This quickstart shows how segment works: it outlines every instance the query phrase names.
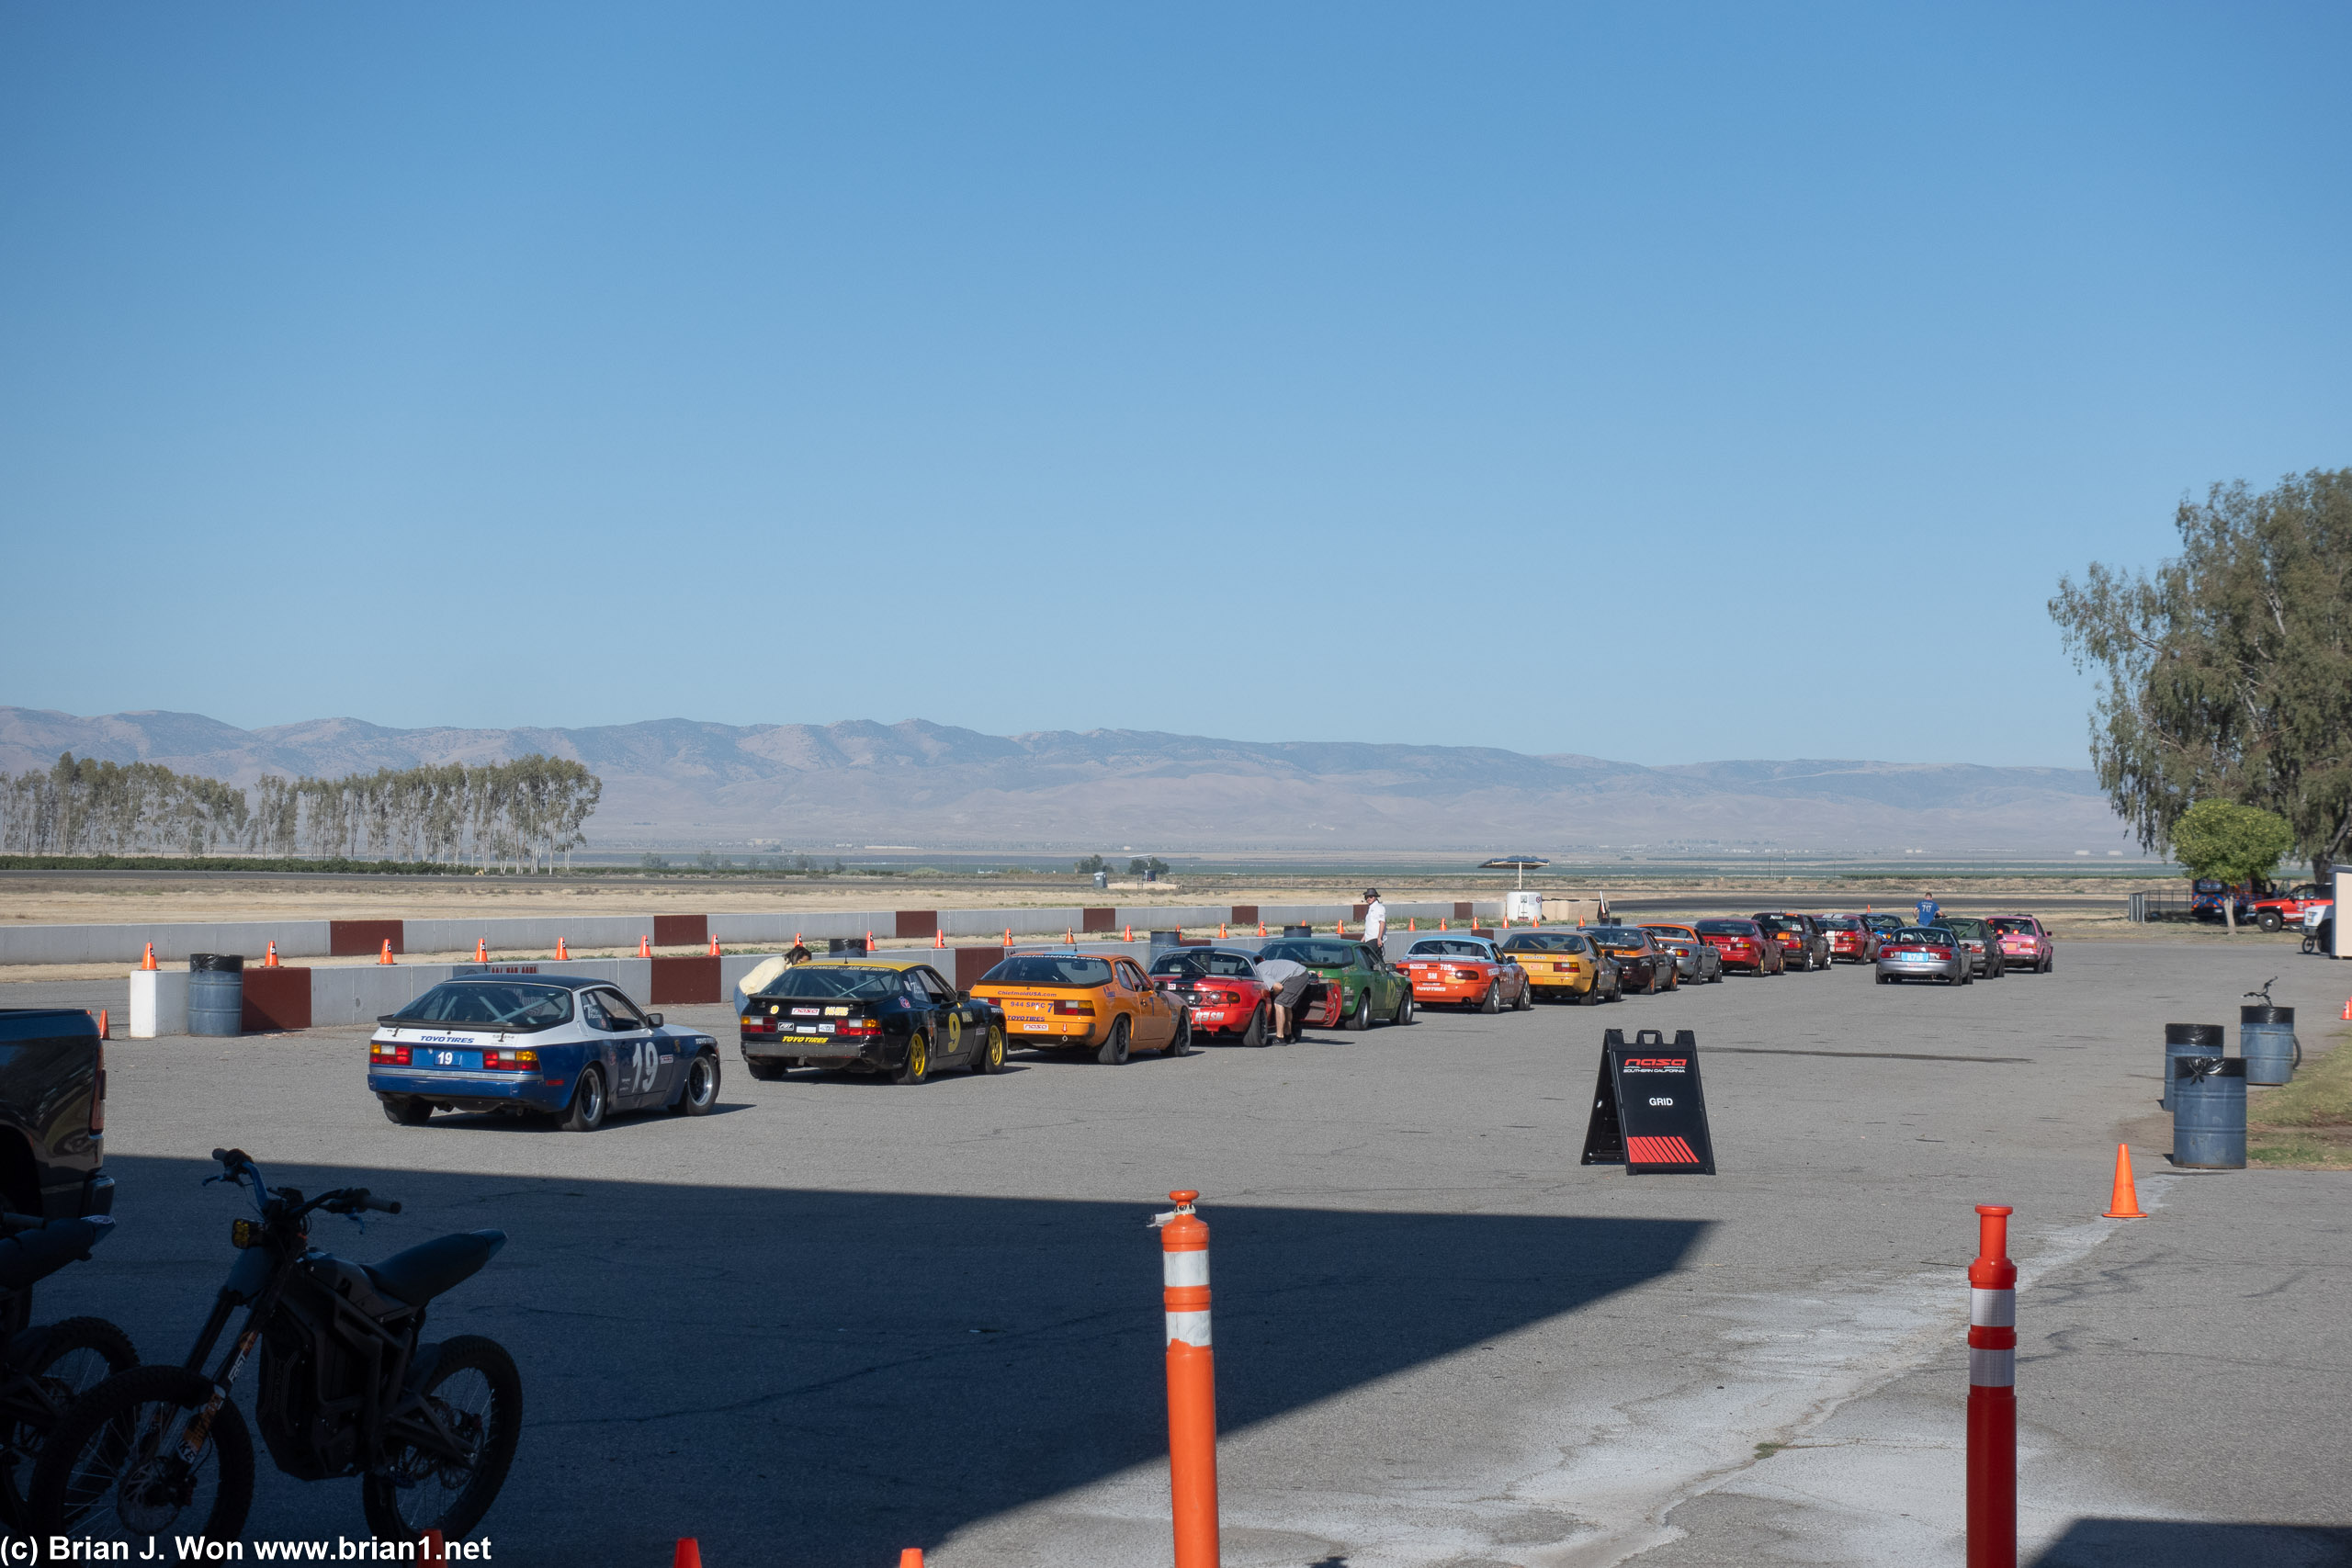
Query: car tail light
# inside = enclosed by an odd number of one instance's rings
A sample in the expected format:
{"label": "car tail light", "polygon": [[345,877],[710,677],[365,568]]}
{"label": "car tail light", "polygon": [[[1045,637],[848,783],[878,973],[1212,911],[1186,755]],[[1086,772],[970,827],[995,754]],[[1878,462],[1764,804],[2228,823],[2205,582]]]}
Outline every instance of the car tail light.
{"label": "car tail light", "polygon": [[746,1015],[741,1020],[742,1028],[751,1032],[767,1032],[771,1027],[769,1020],[760,1015]]}
{"label": "car tail light", "polygon": [[1092,999],[1071,1000],[1060,999],[1055,1002],[1053,1011],[1061,1015],[1093,1017],[1097,1010]]}
{"label": "car tail light", "polygon": [[1238,1005],[1242,999],[1238,992],[1216,990],[1197,993],[1197,999],[1204,1005],[1215,1006],[1227,1006]]}
{"label": "car tail light", "polygon": [[486,1069],[501,1071],[536,1071],[539,1064],[536,1050],[488,1050],[483,1053],[483,1065]]}
{"label": "car tail light", "polygon": [[836,1037],[852,1037],[862,1038],[876,1036],[881,1032],[879,1024],[872,1020],[847,1020],[837,1025]]}
{"label": "car tail light", "polygon": [[1468,968],[1456,968],[1451,971],[1453,980],[1474,982],[1484,977],[1482,972]]}
{"label": "car tail light", "polygon": [[411,1065],[411,1049],[407,1044],[380,1042],[370,1043],[370,1064],[406,1066]]}

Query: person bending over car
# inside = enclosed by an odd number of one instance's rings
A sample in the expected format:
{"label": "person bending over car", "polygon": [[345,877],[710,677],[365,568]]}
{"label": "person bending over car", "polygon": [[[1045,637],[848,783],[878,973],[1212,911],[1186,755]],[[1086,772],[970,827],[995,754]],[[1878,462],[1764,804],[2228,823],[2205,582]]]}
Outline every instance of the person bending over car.
{"label": "person bending over car", "polygon": [[1272,1026],[1274,1038],[1292,1043],[1299,1038],[1298,1011],[1307,987],[1315,979],[1314,972],[1291,960],[1277,959],[1261,961],[1257,965],[1258,977],[1268,987],[1268,1005],[1272,1015]]}

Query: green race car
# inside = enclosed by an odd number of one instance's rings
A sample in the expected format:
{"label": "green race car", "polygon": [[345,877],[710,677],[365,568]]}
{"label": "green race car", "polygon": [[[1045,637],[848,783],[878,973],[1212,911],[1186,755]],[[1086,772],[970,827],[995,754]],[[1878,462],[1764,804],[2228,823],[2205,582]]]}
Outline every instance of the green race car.
{"label": "green race car", "polygon": [[1325,987],[1326,1001],[1312,1020],[1324,1027],[1337,1026],[1353,1030],[1367,1030],[1374,1020],[1407,1025],[1414,1021],[1414,1000],[1410,979],[1389,964],[1373,944],[1340,938],[1289,938],[1268,942],[1259,953],[1260,961],[1284,959],[1314,971]]}

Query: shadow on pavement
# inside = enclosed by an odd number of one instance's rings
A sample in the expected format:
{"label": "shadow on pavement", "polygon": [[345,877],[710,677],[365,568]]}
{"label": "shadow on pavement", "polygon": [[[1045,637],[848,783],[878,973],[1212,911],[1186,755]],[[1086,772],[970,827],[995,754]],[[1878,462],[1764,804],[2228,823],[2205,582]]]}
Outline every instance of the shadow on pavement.
{"label": "shadow on pavement", "polygon": [[2032,1563],[2032,1568],[2331,1568],[2352,1564],[2352,1528],[2117,1518],[2079,1518]]}
{"label": "shadow on pavement", "polygon": [[[1165,1456],[1159,1251],[1147,1202],[839,1191],[268,1165],[270,1179],[307,1190],[359,1183],[408,1206],[362,1235],[341,1220],[316,1226],[315,1244],[368,1261],[446,1231],[496,1225],[512,1239],[490,1267],[437,1304],[429,1337],[486,1332],[512,1348],[526,1380],[526,1428],[515,1468],[486,1526],[502,1562],[666,1562],[671,1540],[693,1533],[710,1562],[885,1563],[969,1524]],[[1486,1341],[1674,1269],[1705,1229],[1705,1221],[1383,1213],[1211,1203],[1220,1426],[1230,1433]],[[180,1357],[232,1258],[226,1230],[243,1202],[196,1161],[117,1157],[119,1237],[44,1291],[35,1320],[95,1310],[124,1323],[150,1360]],[[302,1488],[266,1472],[248,1535],[315,1537],[361,1533],[350,1482]]]}

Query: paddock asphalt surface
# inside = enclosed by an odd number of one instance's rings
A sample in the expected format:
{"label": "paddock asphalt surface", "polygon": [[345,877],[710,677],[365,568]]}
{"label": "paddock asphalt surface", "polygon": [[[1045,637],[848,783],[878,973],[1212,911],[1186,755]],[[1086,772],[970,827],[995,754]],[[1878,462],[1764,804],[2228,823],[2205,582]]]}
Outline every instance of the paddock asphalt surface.
{"label": "paddock asphalt surface", "polygon": [[[435,1307],[434,1334],[488,1333],[514,1349],[526,1380],[526,1427],[514,1473],[483,1529],[498,1562],[658,1564],[689,1533],[709,1564],[876,1565],[918,1544],[939,1564],[1155,1565],[1168,1559],[1158,1247],[1144,1222],[1173,1187],[1197,1187],[1211,1228],[1227,1562],[1320,1568],[1401,1565],[1958,1562],[1966,1285],[1978,1201],[2015,1204],[2028,1562],[2340,1562],[2352,1429],[2341,1417],[2352,1175],[2165,1175],[2162,1149],[2135,1149],[2153,1219],[2101,1222],[2116,1140],[2154,1100],[2165,1021],[2233,1021],[2240,994],[2276,972],[2312,1046],[2328,1037],[2352,970],[2267,946],[2064,944],[2058,971],[1954,988],[1880,987],[1849,967],[1498,1017],[1425,1013],[1418,1025],[1107,1066],[1022,1055],[1001,1077],[753,1082],[741,1071],[726,1008],[674,1010],[727,1043],[722,1111],[704,1120],[638,1115],[582,1136],[482,1117],[394,1128],[363,1090],[364,1033],[111,1043],[108,1164],[119,1181],[119,1235],[40,1291],[37,1319],[96,1311],[125,1325],[150,1359],[180,1359],[229,1261],[235,1194],[201,1184],[209,1148],[234,1143],[297,1187],[363,1183],[408,1205],[366,1228],[322,1220],[319,1244],[369,1259],[450,1229],[504,1228],[507,1249]],[[1603,1028],[1696,1031],[1720,1176],[1638,1178],[1577,1164]],[[249,1538],[361,1534],[356,1483],[295,1484],[265,1466]]]}

